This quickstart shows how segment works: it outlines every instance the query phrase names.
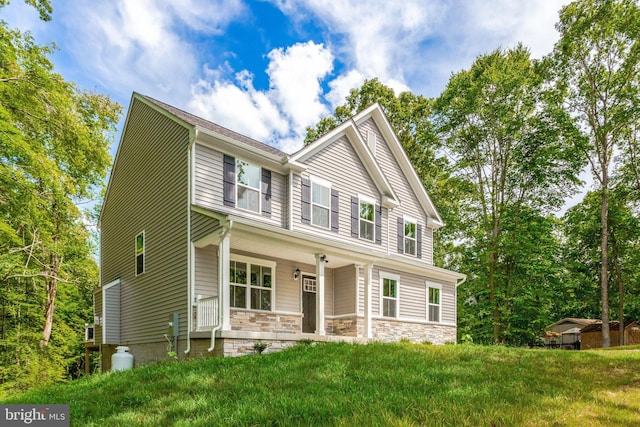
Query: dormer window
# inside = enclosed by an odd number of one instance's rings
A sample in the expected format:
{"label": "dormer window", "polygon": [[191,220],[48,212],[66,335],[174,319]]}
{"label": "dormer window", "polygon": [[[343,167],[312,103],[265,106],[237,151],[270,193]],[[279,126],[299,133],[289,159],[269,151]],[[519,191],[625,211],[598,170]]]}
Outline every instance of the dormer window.
{"label": "dormer window", "polygon": [[255,165],[239,159],[236,159],[236,166],[237,198],[237,207],[243,209],[255,212],[260,212],[260,196],[261,174],[261,168]]}

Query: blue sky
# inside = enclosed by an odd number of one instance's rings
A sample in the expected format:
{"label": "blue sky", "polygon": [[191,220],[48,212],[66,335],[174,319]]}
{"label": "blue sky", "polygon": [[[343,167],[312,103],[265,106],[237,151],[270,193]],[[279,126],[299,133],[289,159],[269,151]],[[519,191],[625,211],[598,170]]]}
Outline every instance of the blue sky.
{"label": "blue sky", "polygon": [[36,12],[21,0],[12,0],[11,4],[0,10],[0,15],[10,26],[32,31],[39,44],[54,42],[60,50],[53,57],[56,71],[82,88],[106,94],[127,108],[133,90],[153,97],[290,152],[301,147],[305,130],[342,103],[350,88],[357,87],[367,78],[376,77],[398,91],[407,90],[429,97],[437,97],[444,88],[451,74],[470,66],[477,55],[523,42],[536,58],[549,53],[559,36],[553,27],[566,0],[425,0],[378,1],[284,0],[262,1],[224,0],[120,0],[102,1],[68,0],[54,1],[53,21],[40,22]]}

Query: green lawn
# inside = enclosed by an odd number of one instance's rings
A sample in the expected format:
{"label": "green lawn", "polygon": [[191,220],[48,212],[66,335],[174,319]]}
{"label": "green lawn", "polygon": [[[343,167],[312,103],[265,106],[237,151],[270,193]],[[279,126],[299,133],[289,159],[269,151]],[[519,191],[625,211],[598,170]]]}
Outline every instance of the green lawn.
{"label": "green lawn", "polygon": [[70,403],[72,425],[84,426],[163,425],[169,426],[260,425],[315,425],[364,426],[373,425],[494,426],[629,426],[640,425],[640,350],[584,351],[534,350],[466,345],[431,346],[401,343],[360,345],[343,344],[299,345],[283,352],[230,359],[215,358],[142,367],[131,371],[97,375],[71,383],[31,391],[1,403]]}

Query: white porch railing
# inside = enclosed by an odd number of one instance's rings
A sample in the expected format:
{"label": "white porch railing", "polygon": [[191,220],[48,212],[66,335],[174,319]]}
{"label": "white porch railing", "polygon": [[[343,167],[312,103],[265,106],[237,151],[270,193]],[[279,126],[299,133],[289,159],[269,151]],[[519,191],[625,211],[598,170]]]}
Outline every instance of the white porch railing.
{"label": "white porch railing", "polygon": [[203,298],[199,297],[197,301],[197,329],[211,328],[217,326],[219,318],[218,311],[219,309],[218,296],[208,297]]}

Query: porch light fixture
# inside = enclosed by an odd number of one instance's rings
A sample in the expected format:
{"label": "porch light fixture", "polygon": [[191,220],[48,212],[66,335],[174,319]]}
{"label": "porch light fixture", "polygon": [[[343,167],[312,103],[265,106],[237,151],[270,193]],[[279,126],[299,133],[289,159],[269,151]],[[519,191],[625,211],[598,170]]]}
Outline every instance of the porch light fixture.
{"label": "porch light fixture", "polygon": [[296,280],[299,278],[300,274],[301,273],[299,268],[296,268],[296,269],[293,274],[293,279]]}

